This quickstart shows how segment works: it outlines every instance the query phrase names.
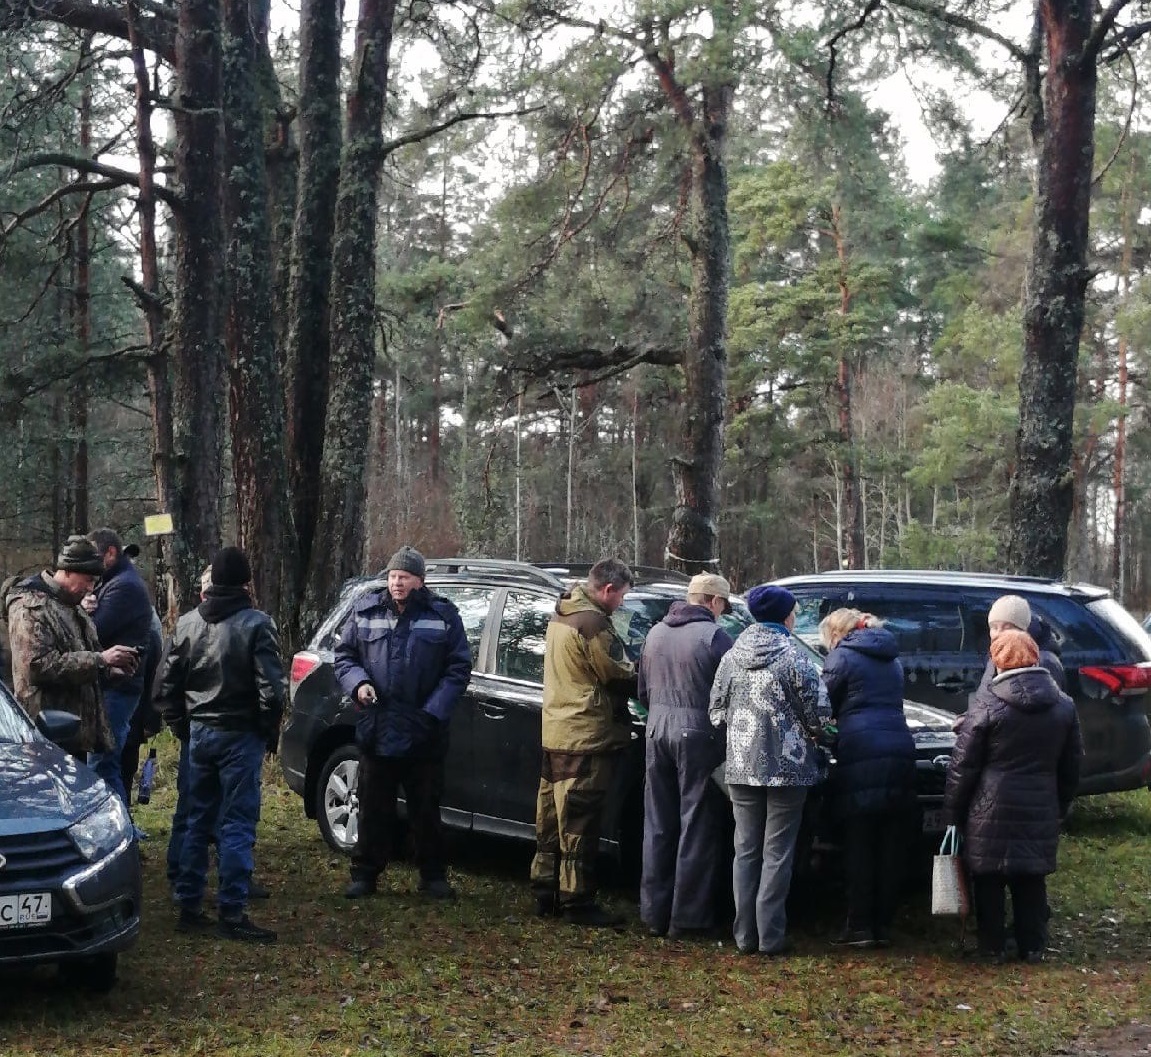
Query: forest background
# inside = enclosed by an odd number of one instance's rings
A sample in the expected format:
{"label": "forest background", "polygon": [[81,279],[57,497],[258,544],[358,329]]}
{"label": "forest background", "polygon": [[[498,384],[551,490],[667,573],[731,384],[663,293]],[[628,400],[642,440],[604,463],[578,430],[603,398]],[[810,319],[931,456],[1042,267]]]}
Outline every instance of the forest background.
{"label": "forest background", "polygon": [[[139,540],[146,514],[171,512],[176,528],[143,557],[163,566],[172,613],[192,603],[200,567],[223,540],[252,552],[260,597],[294,639],[311,628],[347,576],[379,567],[401,542],[428,553],[571,561],[617,554],[638,564],[721,570],[739,587],[795,572],[841,567],[1004,569],[1108,584],[1136,612],[1150,606],[1151,437],[1144,427],[1151,334],[1151,147],[1144,97],[1148,3],[862,0],[852,3],[639,0],[607,5],[523,0],[365,0],[348,12],[335,0],[306,0],[286,24],[261,0],[0,0],[0,416],[0,572],[41,568],[70,531],[108,524]],[[927,184],[910,179],[908,149],[877,91],[896,75],[934,139],[938,170]]]}

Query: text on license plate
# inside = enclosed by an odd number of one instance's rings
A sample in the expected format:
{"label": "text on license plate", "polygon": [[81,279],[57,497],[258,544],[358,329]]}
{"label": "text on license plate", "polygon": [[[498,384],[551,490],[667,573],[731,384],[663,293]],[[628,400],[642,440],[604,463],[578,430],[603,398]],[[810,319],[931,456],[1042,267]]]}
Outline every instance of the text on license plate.
{"label": "text on license plate", "polygon": [[923,810],[923,832],[928,833],[942,832],[945,828],[944,819],[944,812],[942,808],[928,808]]}
{"label": "text on license plate", "polygon": [[51,922],[51,894],[47,892],[0,896],[0,929]]}

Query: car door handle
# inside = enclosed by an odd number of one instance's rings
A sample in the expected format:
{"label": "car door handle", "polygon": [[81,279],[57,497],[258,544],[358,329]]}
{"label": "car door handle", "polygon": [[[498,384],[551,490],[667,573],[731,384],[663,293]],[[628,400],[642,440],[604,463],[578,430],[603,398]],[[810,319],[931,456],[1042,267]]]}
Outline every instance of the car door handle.
{"label": "car door handle", "polygon": [[486,702],[482,702],[478,705],[480,714],[485,718],[492,720],[502,720],[507,718],[507,710],[505,707]]}

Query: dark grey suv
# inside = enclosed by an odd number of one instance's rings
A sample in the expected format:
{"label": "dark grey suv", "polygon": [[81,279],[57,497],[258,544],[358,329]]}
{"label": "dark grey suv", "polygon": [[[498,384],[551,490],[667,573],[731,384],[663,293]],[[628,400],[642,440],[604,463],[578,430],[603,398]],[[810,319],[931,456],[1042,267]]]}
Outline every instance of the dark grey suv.
{"label": "dark grey suv", "polygon": [[57,963],[65,977],[102,992],[115,983],[118,954],[135,944],[140,929],[141,873],[138,848],[126,807],[91,769],[62,749],[79,734],[80,720],[68,712],[44,711],[33,722],[4,685],[0,684],[0,968],[24,971],[33,964]]}
{"label": "dark grey suv", "polygon": [[925,570],[836,571],[777,580],[798,598],[796,634],[816,646],[820,618],[838,607],[850,606],[881,616],[898,640],[906,676],[905,692],[910,699],[954,713],[965,712],[970,695],[978,686],[988,658],[989,636],[987,617],[993,601],[1004,594],[1019,594],[1050,628],[1067,674],[1067,689],[1078,709],[1085,747],[1080,795],[1146,787],[1151,779],[1151,732],[1146,711],[1151,680],[1151,637],[1104,588],[1038,578]]}
{"label": "dark grey suv", "polygon": [[[546,627],[560,593],[586,573],[587,566],[560,565],[538,566],[496,560],[444,559],[428,561],[427,586],[457,604],[472,650],[473,672],[470,684],[453,717],[442,811],[445,822],[458,828],[534,840],[540,760],[543,656]],[[317,820],[322,836],[335,849],[348,852],[355,842],[357,814],[353,706],[337,684],[331,664],[334,645],[356,597],[387,582],[382,576],[352,581],[309,645],[294,657],[291,672],[292,713],[280,740],[280,759],[288,785],[303,797],[306,813]],[[642,835],[643,717],[636,713],[628,765],[620,769],[603,830],[606,844],[632,866],[637,863]],[[906,711],[919,751],[921,802],[926,833],[939,829],[944,770],[953,740],[949,715],[909,703]],[[667,571],[637,569],[637,582],[613,620],[634,658],[651,626],[663,617],[673,601],[684,597],[687,580]],[[735,635],[752,620],[737,598],[729,629]]]}

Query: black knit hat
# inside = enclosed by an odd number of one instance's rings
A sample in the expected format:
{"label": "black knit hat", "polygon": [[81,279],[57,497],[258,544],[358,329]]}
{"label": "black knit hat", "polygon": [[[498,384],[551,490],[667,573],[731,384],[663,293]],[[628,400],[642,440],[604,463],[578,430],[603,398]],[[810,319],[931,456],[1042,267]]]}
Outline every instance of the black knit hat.
{"label": "black knit hat", "polygon": [[385,572],[396,571],[404,571],[421,579],[425,578],[426,570],[425,559],[419,551],[409,546],[404,545],[392,556],[385,568]]}
{"label": "black knit hat", "polygon": [[211,563],[211,576],[213,585],[225,587],[241,587],[251,582],[252,574],[250,563],[243,550],[237,547],[224,547],[217,552]]}
{"label": "black knit hat", "polygon": [[56,560],[56,569],[64,571],[100,576],[105,572],[102,557],[94,544],[83,535],[73,535],[68,538]]}

